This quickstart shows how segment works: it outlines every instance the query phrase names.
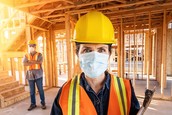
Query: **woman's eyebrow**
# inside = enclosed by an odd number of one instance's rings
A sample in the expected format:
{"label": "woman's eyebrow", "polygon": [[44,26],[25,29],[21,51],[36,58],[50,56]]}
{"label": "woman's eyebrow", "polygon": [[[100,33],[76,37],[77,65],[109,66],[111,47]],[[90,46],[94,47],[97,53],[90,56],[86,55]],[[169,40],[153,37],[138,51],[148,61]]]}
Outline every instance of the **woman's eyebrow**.
{"label": "woman's eyebrow", "polygon": [[84,45],[82,49],[91,49],[91,47],[85,46]]}
{"label": "woman's eyebrow", "polygon": [[96,48],[98,49],[107,49],[109,47],[105,46],[101,46],[101,47]]}

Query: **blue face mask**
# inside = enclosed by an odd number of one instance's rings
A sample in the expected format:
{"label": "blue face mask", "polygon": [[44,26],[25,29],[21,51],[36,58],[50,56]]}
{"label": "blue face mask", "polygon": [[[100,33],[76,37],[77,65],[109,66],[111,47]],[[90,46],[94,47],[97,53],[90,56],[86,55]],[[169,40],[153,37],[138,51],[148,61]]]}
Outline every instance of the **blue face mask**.
{"label": "blue face mask", "polygon": [[99,77],[102,73],[103,74],[108,67],[108,60],[109,56],[108,54],[100,53],[94,51],[94,52],[87,53],[81,54],[79,56],[80,66],[82,70],[88,77],[93,78]]}

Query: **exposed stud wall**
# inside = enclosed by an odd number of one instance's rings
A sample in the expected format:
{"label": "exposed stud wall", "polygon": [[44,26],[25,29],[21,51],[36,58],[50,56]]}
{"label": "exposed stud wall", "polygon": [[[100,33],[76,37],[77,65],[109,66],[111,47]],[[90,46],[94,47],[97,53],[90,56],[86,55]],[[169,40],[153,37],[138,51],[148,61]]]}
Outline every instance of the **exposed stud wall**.
{"label": "exposed stud wall", "polygon": [[171,77],[172,73],[172,30],[169,29],[167,32],[167,75],[170,75]]}
{"label": "exposed stud wall", "polygon": [[161,58],[162,50],[162,28],[158,28],[157,31],[157,49],[156,58],[157,56],[156,61],[156,76],[158,81],[160,82],[161,72],[161,64],[162,56]]}

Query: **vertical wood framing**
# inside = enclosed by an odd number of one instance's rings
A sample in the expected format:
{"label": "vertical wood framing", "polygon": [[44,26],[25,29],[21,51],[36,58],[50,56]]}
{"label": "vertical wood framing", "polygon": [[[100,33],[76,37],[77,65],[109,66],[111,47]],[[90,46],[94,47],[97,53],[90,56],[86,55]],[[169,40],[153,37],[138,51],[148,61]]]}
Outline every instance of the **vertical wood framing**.
{"label": "vertical wood framing", "polygon": [[149,61],[147,61],[147,89],[149,89],[149,82],[150,78],[149,73]]}
{"label": "vertical wood framing", "polygon": [[139,76],[138,69],[138,41],[139,35],[138,37],[138,33],[137,31],[136,38],[136,72],[137,78]]}
{"label": "vertical wood framing", "polygon": [[125,67],[124,64],[124,59],[125,59],[124,55],[125,57],[124,52],[124,42],[125,44],[124,40],[125,42],[124,35],[123,26],[122,17],[121,19],[121,27],[120,25],[121,29],[120,28],[121,32],[120,30],[121,34],[121,76],[123,79],[124,76],[124,71],[125,73],[124,69]]}
{"label": "vertical wood framing", "polygon": [[130,74],[131,62],[131,41],[130,36],[130,32],[129,30],[128,36],[129,42],[129,46],[128,59],[128,75],[130,79]]}
{"label": "vertical wood framing", "polygon": [[166,57],[167,53],[166,55],[167,51],[167,22],[166,9],[164,10],[163,23],[163,35],[162,50],[162,63],[163,67],[162,65],[163,69],[162,68],[163,73],[162,71],[163,74],[161,74],[161,77],[163,77],[163,84],[162,88],[165,88],[166,86]]}
{"label": "vertical wood framing", "polygon": [[48,44],[45,43],[49,41],[45,40],[49,38],[47,38],[48,36],[46,38],[46,34],[48,34],[48,32],[43,32],[43,54],[44,58],[42,59],[44,59],[43,64],[44,62],[44,67],[45,77],[46,81],[45,81],[47,86],[48,84],[49,86],[49,78],[50,80],[48,65],[49,67],[48,62],[49,62],[48,59],[49,57],[47,55],[49,51],[47,51],[48,47],[47,49],[48,45]]}
{"label": "vertical wood framing", "polygon": [[156,80],[159,82],[161,82],[161,71],[162,57],[162,40],[163,36],[162,32],[163,34],[162,30],[162,26],[161,28],[157,28],[157,45],[158,47],[156,48],[157,50],[156,56],[157,55],[156,61],[157,59],[156,64],[157,62],[156,71]]}
{"label": "vertical wood framing", "polygon": [[165,96],[164,95],[164,78],[163,75],[164,75],[163,71],[164,73],[163,68],[163,64],[161,64],[161,83],[160,81],[161,85],[161,97]]}
{"label": "vertical wood framing", "polygon": [[142,55],[141,59],[142,65],[142,80],[143,78],[144,65],[143,67],[144,63],[143,62],[144,58],[143,60],[144,56],[144,50],[143,52],[144,48],[143,50],[144,46],[143,47],[144,44],[144,28],[142,31]]}
{"label": "vertical wood framing", "polygon": [[133,69],[133,86],[135,89],[135,74],[136,76],[135,71],[135,66],[136,68],[135,61],[136,52],[135,49],[135,43],[136,45],[135,40],[135,34],[136,30],[135,32],[136,28],[136,15],[134,13],[134,38],[133,36],[134,42],[134,55],[133,64],[134,68]]}
{"label": "vertical wood framing", "polygon": [[65,22],[66,36],[67,50],[67,56],[68,70],[68,79],[72,78],[72,68],[71,55],[72,57],[71,52],[71,45],[70,41],[71,37],[70,30],[70,18],[69,14],[65,14],[65,20],[66,18]]}
{"label": "vertical wood framing", "polygon": [[158,50],[157,46],[158,48],[157,44],[157,40],[158,42],[157,37],[157,31],[156,29],[155,36],[155,48],[154,46],[155,50],[155,55],[154,53],[155,58],[153,59],[155,59],[154,64],[155,69],[154,70],[155,79],[157,80],[157,69],[156,69],[158,64],[157,63],[157,54]]}
{"label": "vertical wood framing", "polygon": [[118,41],[117,39],[118,45],[117,47],[118,51],[118,60],[117,58],[118,66],[118,77],[121,77],[121,27],[119,27],[118,32]]}
{"label": "vertical wood framing", "polygon": [[153,33],[152,40],[152,75],[154,78],[154,67],[155,59],[154,61],[155,55],[155,33]]}
{"label": "vertical wood framing", "polygon": [[58,84],[57,79],[58,79],[57,72],[57,57],[56,59],[57,55],[56,48],[55,33],[54,31],[51,26],[51,35],[52,41],[51,39],[52,48],[51,46],[52,50],[52,53],[51,51],[52,54],[51,53],[52,56],[52,61],[53,71],[52,75],[54,76],[52,76],[53,86],[57,86],[57,82]]}
{"label": "vertical wood framing", "polygon": [[46,45],[47,57],[47,62],[46,60],[47,66],[47,70],[49,79],[46,81],[46,85],[51,86],[49,87],[53,86],[53,82],[52,79],[53,81],[52,72],[52,68],[51,55],[51,41],[50,43],[51,39],[50,32],[49,30],[47,33],[46,31],[46,39],[47,37],[46,41]]}
{"label": "vertical wood framing", "polygon": [[18,66],[19,78],[19,83],[22,84],[22,58],[18,58]]}
{"label": "vertical wood framing", "polygon": [[14,78],[15,80],[16,78],[15,65],[15,63],[14,58],[10,58],[11,71],[12,75]]}

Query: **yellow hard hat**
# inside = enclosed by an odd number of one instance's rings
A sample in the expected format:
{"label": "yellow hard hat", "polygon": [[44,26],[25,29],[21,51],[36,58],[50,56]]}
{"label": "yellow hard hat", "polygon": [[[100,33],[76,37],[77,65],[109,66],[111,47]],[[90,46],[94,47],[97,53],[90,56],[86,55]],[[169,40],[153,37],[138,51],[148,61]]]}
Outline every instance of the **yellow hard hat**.
{"label": "yellow hard hat", "polygon": [[29,40],[28,43],[28,45],[35,44],[36,44],[36,41],[34,40]]}
{"label": "yellow hard hat", "polygon": [[83,16],[77,21],[74,32],[73,41],[83,43],[104,43],[111,44],[115,43],[114,33],[114,29],[112,24],[108,17],[106,17],[103,13],[96,11],[92,11]]}

